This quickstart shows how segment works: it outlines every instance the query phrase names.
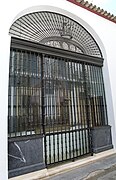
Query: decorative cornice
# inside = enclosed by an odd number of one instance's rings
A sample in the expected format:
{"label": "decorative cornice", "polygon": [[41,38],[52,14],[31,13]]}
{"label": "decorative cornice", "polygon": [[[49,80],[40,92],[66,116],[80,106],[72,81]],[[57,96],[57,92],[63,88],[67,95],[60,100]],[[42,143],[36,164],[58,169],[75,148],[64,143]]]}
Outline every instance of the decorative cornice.
{"label": "decorative cornice", "polygon": [[114,22],[112,23],[116,23],[116,16],[115,16],[112,14],[104,10],[99,7],[95,6],[97,5],[92,5],[94,4],[87,2],[89,1],[79,0],[66,0],[68,1],[85,9],[102,17],[108,20]]}
{"label": "decorative cornice", "polygon": [[28,51],[40,53],[41,55],[41,53],[47,55],[47,56],[51,56],[52,54],[53,58],[55,56],[62,58],[66,58],[68,60],[73,60],[75,62],[77,61],[84,62],[97,65],[98,66],[103,66],[103,61],[105,60],[101,57],[99,57],[91,56],[86,54],[76,53],[72,51],[68,51],[63,49],[52,47],[40,44],[36,42],[33,42],[25,40],[19,38],[15,38],[13,37],[11,41],[11,48],[14,48],[19,50],[19,49]]}

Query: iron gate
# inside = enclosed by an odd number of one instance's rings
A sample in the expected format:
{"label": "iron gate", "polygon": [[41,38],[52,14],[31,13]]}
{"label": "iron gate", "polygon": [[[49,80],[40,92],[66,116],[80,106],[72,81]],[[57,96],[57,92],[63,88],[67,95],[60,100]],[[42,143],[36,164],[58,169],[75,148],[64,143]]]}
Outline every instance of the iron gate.
{"label": "iron gate", "polygon": [[43,114],[44,123],[45,141],[45,160],[47,165],[54,163],[71,159],[87,154],[91,152],[90,128],[90,118],[88,117],[89,113],[88,112],[89,108],[88,107],[89,105],[87,88],[89,88],[86,81],[86,75],[88,66],[83,63],[75,62],[66,59],[50,56],[44,56],[43,61],[43,92],[44,103]]}
{"label": "iron gate", "polygon": [[44,135],[44,141],[45,163],[48,165],[76,158],[87,154],[92,153],[90,128],[96,126],[100,126],[107,125],[107,116],[105,96],[102,72],[102,67],[103,60],[99,58],[52,48],[17,39],[14,39],[11,45],[10,63],[9,82],[9,96],[8,111],[9,133],[9,138],[23,136],[32,136],[37,134]]}

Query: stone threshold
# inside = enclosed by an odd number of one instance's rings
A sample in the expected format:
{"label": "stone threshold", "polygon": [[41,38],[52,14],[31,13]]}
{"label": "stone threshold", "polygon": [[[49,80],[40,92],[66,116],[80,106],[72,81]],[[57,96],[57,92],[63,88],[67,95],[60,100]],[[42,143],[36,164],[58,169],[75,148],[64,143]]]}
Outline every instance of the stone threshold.
{"label": "stone threshold", "polygon": [[84,166],[85,165],[86,165],[101,159],[107,157],[116,153],[116,150],[112,149],[110,150],[108,150],[97,154],[93,154],[93,156],[90,156],[82,159],[76,160],[73,162],[69,162],[69,163],[58,166],[52,167],[54,168],[46,169],[45,169],[37,171],[23,175],[11,178],[8,180],[39,180],[45,178],[50,178],[50,176],[56,175],[60,173],[65,173],[63,172],[71,171],[73,169]]}

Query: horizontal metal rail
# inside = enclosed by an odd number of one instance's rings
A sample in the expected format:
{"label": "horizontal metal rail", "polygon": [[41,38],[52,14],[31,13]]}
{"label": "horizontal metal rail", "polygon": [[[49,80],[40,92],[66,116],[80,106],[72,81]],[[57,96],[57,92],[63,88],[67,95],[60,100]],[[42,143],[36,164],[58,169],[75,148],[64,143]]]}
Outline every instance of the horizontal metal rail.
{"label": "horizontal metal rail", "polygon": [[34,42],[27,41],[22,39],[14,38],[12,38],[11,41],[11,48],[19,49],[28,51],[41,53],[43,54],[55,56],[63,58],[66,58],[73,61],[77,61],[84,62],[97,65],[99,66],[103,66],[103,62],[105,60],[101,57],[99,57],[91,56],[79,53],[71,52],[73,51],[68,51],[63,49],[59,49],[57,48],[44,45]]}

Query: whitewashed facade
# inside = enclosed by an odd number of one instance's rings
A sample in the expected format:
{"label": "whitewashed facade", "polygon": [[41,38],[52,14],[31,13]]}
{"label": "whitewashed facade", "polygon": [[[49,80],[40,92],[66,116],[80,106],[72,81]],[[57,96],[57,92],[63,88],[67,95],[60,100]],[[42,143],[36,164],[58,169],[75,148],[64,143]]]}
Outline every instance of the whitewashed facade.
{"label": "whitewashed facade", "polygon": [[0,129],[1,127],[0,134],[0,146],[1,144],[0,153],[0,180],[8,180],[8,170],[7,166],[8,162],[7,155],[7,129],[8,97],[8,83],[9,65],[10,43],[11,38],[9,34],[9,29],[13,22],[18,18],[25,14],[32,12],[43,11],[47,10],[53,12],[59,13],[65,15],[78,22],[92,35],[98,44],[102,52],[104,60],[103,72],[106,95],[107,106],[108,112],[108,121],[112,128],[112,137],[114,149],[116,149],[116,142],[115,138],[116,134],[116,94],[115,96],[116,88],[115,78],[116,66],[116,58],[115,54],[116,40],[116,24],[93,13],[88,11],[65,0],[49,0],[51,1],[45,0],[41,1],[35,0],[34,1],[30,0],[19,0],[17,1],[11,0],[9,1],[5,0],[1,2],[0,11],[0,21],[1,25],[0,32]]}

